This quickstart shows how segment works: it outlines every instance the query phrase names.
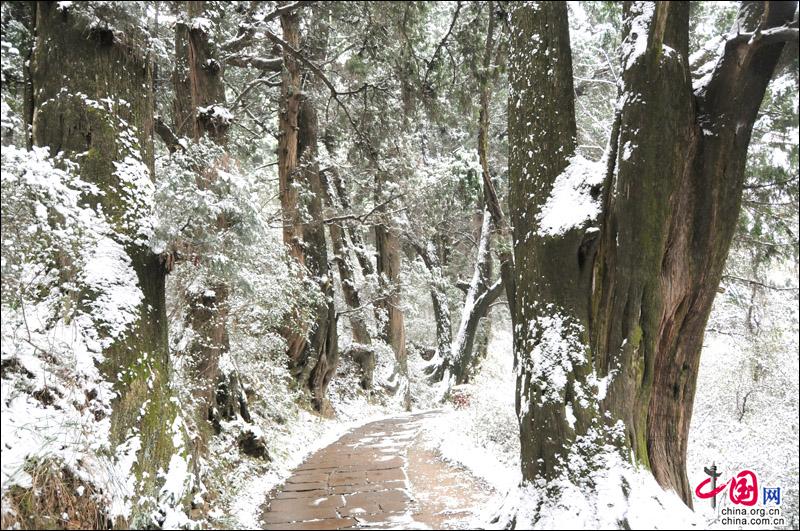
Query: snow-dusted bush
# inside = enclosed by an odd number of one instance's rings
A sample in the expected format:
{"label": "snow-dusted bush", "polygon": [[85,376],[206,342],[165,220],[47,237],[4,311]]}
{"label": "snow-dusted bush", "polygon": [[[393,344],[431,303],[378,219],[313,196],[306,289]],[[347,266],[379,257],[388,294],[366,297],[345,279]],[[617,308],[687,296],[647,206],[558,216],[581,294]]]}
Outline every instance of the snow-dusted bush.
{"label": "snow-dusted bush", "polygon": [[[125,337],[129,325],[138,318],[138,306],[142,298],[131,263],[116,234],[101,212],[87,206],[86,195],[97,193],[93,186],[81,180],[73,171],[69,161],[52,159],[46,149],[36,148],[30,151],[7,145],[2,149],[2,457],[3,524],[32,513],[41,525],[58,526],[73,520],[96,523],[128,514],[133,485],[131,466],[135,458],[135,448],[109,446],[112,385],[98,369],[106,346]],[[84,514],[63,513],[63,522],[50,522],[46,507],[54,478],[59,478],[65,488],[76,489],[62,495],[75,497],[74,506],[83,508]]]}

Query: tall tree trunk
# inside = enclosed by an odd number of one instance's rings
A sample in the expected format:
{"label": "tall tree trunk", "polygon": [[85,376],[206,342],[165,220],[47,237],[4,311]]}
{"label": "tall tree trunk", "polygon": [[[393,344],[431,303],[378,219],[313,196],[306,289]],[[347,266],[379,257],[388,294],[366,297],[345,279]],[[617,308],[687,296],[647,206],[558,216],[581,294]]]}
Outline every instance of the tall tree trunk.
{"label": "tall tree trunk", "polygon": [[[523,480],[553,480],[576,475],[563,465],[577,455],[589,462],[607,441],[651,471],[662,486],[673,489],[691,506],[686,473],[686,446],[704,330],[738,218],[747,148],[758,108],[784,44],[771,39],[731,37],[708,83],[693,93],[688,65],[688,4],[639,2],[625,5],[625,36],[621,93],[605,168],[574,158],[575,130],[570,48],[566,5],[560,2],[518,6],[513,15],[510,106],[520,109],[509,117],[512,220],[514,225],[516,302],[513,313]],[[548,203],[557,181],[563,186],[566,178],[578,185],[587,206],[594,200],[601,217],[595,222],[588,216],[568,225],[550,224]],[[761,20],[761,31],[790,22],[796,4],[777,2],[746,2],[740,12],[740,31],[753,32]],[[593,446],[572,444],[593,439]]]}
{"label": "tall tree trunk", "polygon": [[[223,83],[223,70],[210,28],[197,20],[207,21],[211,19],[204,1],[186,2],[187,21],[176,24],[176,66],[173,79],[175,91],[174,110],[178,133],[189,135],[198,143],[205,136],[221,146],[226,146],[229,122],[224,113],[225,95]],[[219,431],[221,418],[234,418],[238,410],[247,419],[246,403],[237,381],[238,375],[219,375],[219,358],[230,350],[227,326],[231,290],[227,283],[218,279],[205,279],[202,288],[185,294],[187,305],[187,323],[194,334],[189,350],[195,396],[200,399],[202,409],[200,417],[213,423],[215,430]],[[203,189],[213,187],[219,177],[218,173],[228,162],[223,158],[196,169],[198,188]],[[215,229],[223,233],[231,227],[225,212],[218,214]]]}
{"label": "tall tree trunk", "polygon": [[[380,222],[375,225],[375,236],[377,257],[376,264],[376,270],[380,277],[382,297],[376,304],[386,316],[380,333],[383,340],[391,346],[395,354],[396,366],[396,372],[395,376],[400,384],[399,390],[403,395],[405,407],[410,410],[410,389],[408,385],[408,372],[404,316],[401,306],[401,288],[399,276],[401,271],[401,255],[402,251],[399,230],[391,220],[387,219],[387,210],[385,205],[377,210],[382,214]],[[387,178],[383,173],[379,171],[376,178],[376,201],[382,201],[384,185]]]}
{"label": "tall tree trunk", "polygon": [[[488,24],[480,70],[475,69],[472,74],[478,79],[480,87],[480,105],[478,135],[478,153],[481,166],[483,185],[483,197],[478,238],[479,241],[473,275],[467,290],[458,331],[447,353],[433,373],[434,380],[448,379],[447,385],[452,383],[463,384],[470,378],[470,371],[474,363],[474,343],[480,322],[485,316],[491,303],[498,297],[503,286],[502,280],[489,287],[488,283],[491,257],[490,250],[493,220],[503,228],[507,225],[503,217],[501,208],[492,184],[488,158],[489,112],[490,91],[498,69],[492,67],[492,58],[495,52],[495,17],[493,1],[487,4],[488,16]],[[504,261],[512,262],[504,245],[500,251],[505,254]]]}
{"label": "tall tree trunk", "polygon": [[431,381],[441,381],[446,371],[449,367],[447,360],[449,361],[452,344],[452,330],[449,300],[445,289],[447,285],[440,259],[434,244],[430,242],[424,246],[412,240],[409,242],[423,261],[431,276],[429,289],[431,297],[436,329],[436,350],[431,364],[428,369],[428,376]]}
{"label": "tall tree trunk", "polygon": [[105,350],[102,369],[118,394],[112,403],[111,444],[116,446],[138,436],[142,449],[135,458],[136,496],[129,525],[149,526],[162,481],[158,471],[167,469],[173,452],[172,427],[177,413],[169,387],[168,333],[165,299],[165,268],[160,257],[152,252],[140,236],[149,214],[138,210],[147,206],[147,199],[137,195],[142,190],[129,190],[131,175],[119,175],[117,165],[136,160],[144,164],[138,179],[153,179],[153,112],[152,71],[148,57],[141,54],[147,38],[131,28],[126,34],[126,42],[120,42],[114,32],[101,24],[90,25],[71,9],[59,9],[55,2],[39,2],[36,11],[36,45],[31,64],[36,105],[33,118],[33,140],[35,145],[49,147],[52,153],[62,152],[79,165],[80,178],[97,186],[101,193],[94,198],[118,233],[136,272],[144,298],[140,306],[140,316],[126,337]]}
{"label": "tall tree trunk", "polygon": [[[344,222],[330,222],[328,227],[331,240],[334,260],[338,268],[344,301],[350,309],[348,314],[353,334],[353,344],[349,349],[349,353],[360,367],[362,372],[361,385],[363,389],[371,389],[375,364],[375,353],[372,347],[372,339],[365,320],[361,297],[356,283],[355,268],[351,260]],[[320,171],[319,175],[325,203],[332,213],[343,212],[341,203],[332,181],[337,180],[341,181],[335,168],[330,168]]]}
{"label": "tall tree trunk", "polygon": [[[488,210],[484,210],[480,231],[478,249],[472,278],[467,290],[456,337],[447,343],[446,348],[442,348],[445,337],[449,339],[451,335],[449,328],[449,308],[445,316],[442,302],[446,303],[446,293],[432,285],[431,292],[437,324],[437,362],[432,365],[429,376],[432,381],[447,380],[447,386],[464,384],[471,376],[470,369],[473,365],[474,355],[474,343],[480,322],[485,316],[491,303],[497,299],[503,288],[501,279],[488,287],[486,277],[490,256],[489,244],[491,239],[491,216]],[[419,248],[419,252],[432,274],[441,274],[441,269],[438,265],[438,260],[434,261],[429,256],[437,256],[429,250],[423,255]],[[442,330],[446,321],[448,330]]]}
{"label": "tall tree trunk", "polygon": [[[325,404],[327,387],[335,371],[339,359],[337,322],[323,216],[322,202],[325,191],[320,175],[317,158],[318,128],[316,111],[309,94],[303,95],[301,65],[291,50],[284,50],[284,63],[282,87],[282,108],[279,114],[280,133],[278,151],[279,183],[283,220],[283,236],[291,256],[302,268],[302,275],[309,274],[310,280],[318,283],[324,301],[311,310],[313,321],[308,341],[304,323],[296,323],[286,331],[290,369],[300,385],[310,388],[316,409],[323,411]],[[300,50],[299,16],[293,10],[280,15],[284,41],[294,50]],[[318,60],[325,55],[326,30],[321,23],[312,28],[309,48],[312,60]],[[306,79],[306,92],[310,93],[316,78]],[[309,220],[303,219],[302,210],[307,211]]]}
{"label": "tall tree trunk", "polygon": [[[279,113],[278,170],[280,199],[282,214],[282,231],[284,244],[288,247],[290,256],[301,266],[305,264],[305,258],[303,250],[303,226],[300,216],[298,188],[295,181],[299,178],[298,165],[298,118],[301,101],[301,71],[299,61],[288,51],[284,50],[283,56],[284,66],[282,73],[281,103]],[[301,320],[299,311],[295,311],[294,322],[289,324],[283,334],[287,341],[290,364],[298,365],[306,345],[306,329]],[[283,33],[283,40],[296,50],[300,48],[299,16],[295,13],[291,12],[280,16]]]}
{"label": "tall tree trunk", "polygon": [[[334,303],[332,272],[329,265],[322,204],[325,192],[317,160],[317,116],[311,99],[305,96],[301,103],[298,122],[299,131],[298,140],[299,170],[302,176],[302,186],[311,194],[305,194],[308,198],[305,205],[311,220],[305,225],[304,238],[305,263],[309,272],[316,281],[325,297],[325,301],[316,308],[315,319],[310,339],[306,346],[302,359],[302,370],[300,364],[296,368],[307,374],[308,384],[314,398],[315,407],[319,410],[323,410],[327,386],[335,371],[339,358],[338,345],[337,319]],[[301,381],[306,380],[306,376],[302,375]]]}

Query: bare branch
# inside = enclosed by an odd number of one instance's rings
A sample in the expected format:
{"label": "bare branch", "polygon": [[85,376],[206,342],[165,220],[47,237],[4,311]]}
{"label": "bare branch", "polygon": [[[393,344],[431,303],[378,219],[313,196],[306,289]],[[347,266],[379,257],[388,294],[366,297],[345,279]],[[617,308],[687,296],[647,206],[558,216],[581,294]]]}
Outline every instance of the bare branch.
{"label": "bare branch", "polygon": [[[368,218],[381,208],[393,201],[405,195],[404,193],[394,195],[388,199],[376,205],[371,209],[365,213],[360,215],[350,214],[327,218],[322,220],[324,224],[330,224],[348,220],[353,220],[364,224]],[[403,208],[392,212],[398,212],[404,210]]]}
{"label": "bare branch", "polygon": [[752,47],[756,47],[783,42],[798,42],[798,37],[799,33],[797,19],[791,23],[776,27],[763,30],[759,28],[752,32],[738,34],[727,41],[726,46],[745,43]]}
{"label": "bare branch", "polygon": [[796,291],[800,288],[796,287],[785,287],[775,286],[763,283],[755,280],[744,278],[739,277],[731,275],[723,275],[723,279],[744,283],[776,291]]}
{"label": "bare branch", "polygon": [[451,23],[447,32],[438,44],[430,60],[426,61],[427,65],[426,71],[423,80],[422,86],[426,87],[429,76],[434,67],[439,53],[445,45],[451,34],[457,21],[462,6],[460,0],[457,3],[456,8]]}

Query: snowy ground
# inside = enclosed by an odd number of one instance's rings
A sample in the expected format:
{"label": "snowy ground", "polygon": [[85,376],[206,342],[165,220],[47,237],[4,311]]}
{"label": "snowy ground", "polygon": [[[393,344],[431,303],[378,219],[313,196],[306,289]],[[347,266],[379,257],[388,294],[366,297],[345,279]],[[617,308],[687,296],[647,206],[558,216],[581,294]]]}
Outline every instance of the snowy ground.
{"label": "snowy ground", "polygon": [[[327,418],[300,408],[295,411],[286,411],[288,418],[284,424],[271,423],[264,431],[272,461],[265,465],[244,456],[225,473],[226,483],[231,488],[225,492],[212,511],[211,524],[233,529],[256,529],[261,527],[261,513],[269,492],[290,476],[291,471],[316,451],[333,443],[351,429],[366,423],[390,417],[394,411],[392,407],[372,402],[362,395],[357,398],[345,401],[334,400],[335,418]],[[225,448],[215,448],[215,452],[223,453]]]}
{"label": "snowy ground", "polygon": [[[797,528],[798,453],[797,389],[798,363],[797,307],[790,293],[780,296],[772,294],[762,307],[761,325],[771,333],[754,342],[737,337],[733,319],[741,313],[722,297],[717,301],[709,326],[726,332],[708,332],[700,370],[688,456],[690,487],[694,487],[705,478],[703,467],[716,463],[727,478],[743,469],[755,469],[763,486],[782,486],[784,499],[782,509],[788,528]],[[445,404],[445,414],[432,420],[426,430],[426,441],[446,459],[464,466],[501,492],[510,492],[513,497],[520,478],[518,430],[514,407],[515,386],[510,331],[495,326],[487,357],[473,383],[456,389],[459,406]],[[675,526],[713,529],[724,528],[719,511],[731,504],[724,494],[715,513],[706,500],[695,500],[696,511],[692,515],[673,493],[665,493],[644,474],[628,474],[628,480],[637,482],[644,495],[621,505],[629,506],[628,520],[637,527],[670,528]],[[764,370],[752,362],[759,358],[772,368],[754,380],[753,371]],[[487,519],[495,514],[499,507],[488,506],[484,513]],[[749,406],[742,405],[744,395],[749,391]],[[733,333],[719,322],[734,328]],[[575,525],[591,524],[584,521]]]}

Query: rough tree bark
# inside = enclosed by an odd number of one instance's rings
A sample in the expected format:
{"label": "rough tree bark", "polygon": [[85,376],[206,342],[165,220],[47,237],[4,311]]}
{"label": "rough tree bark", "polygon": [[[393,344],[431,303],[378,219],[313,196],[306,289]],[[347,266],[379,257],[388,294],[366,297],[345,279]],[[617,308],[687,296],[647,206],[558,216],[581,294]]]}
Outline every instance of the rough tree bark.
{"label": "rough tree bark", "polygon": [[[300,215],[298,186],[294,185],[299,176],[297,169],[298,163],[298,118],[301,101],[301,69],[298,60],[288,51],[283,52],[284,67],[282,71],[281,105],[279,113],[278,167],[280,201],[282,214],[282,231],[284,244],[288,247],[290,256],[302,266],[306,263],[303,249],[303,227]],[[296,365],[301,358],[306,345],[306,330],[301,321],[299,312],[295,312],[294,321],[288,325],[283,334],[288,344],[288,354],[290,363]],[[300,48],[299,16],[293,12],[280,15],[283,40],[296,50]]]}
{"label": "rough tree bark", "polygon": [[302,174],[302,184],[308,192],[305,206],[311,219],[305,226],[304,235],[305,264],[309,272],[318,283],[326,300],[315,310],[315,318],[310,338],[306,345],[302,358],[302,365],[295,365],[302,372],[301,381],[307,380],[314,399],[315,408],[323,410],[327,387],[335,371],[339,356],[338,348],[337,317],[334,305],[333,281],[328,258],[322,203],[325,192],[317,160],[317,116],[311,98],[303,97],[301,104],[298,121],[299,127],[298,142],[299,170]]}
{"label": "rough tree bark", "polygon": [[124,40],[101,22],[91,22],[69,8],[59,8],[55,2],[38,2],[36,8],[36,45],[31,64],[35,102],[33,120],[33,140],[35,145],[49,147],[52,153],[62,152],[78,164],[81,178],[97,186],[101,192],[91,200],[99,205],[118,233],[135,269],[144,298],[140,306],[140,316],[126,337],[105,350],[102,368],[118,394],[112,404],[111,443],[116,446],[135,436],[140,437],[142,449],[135,461],[136,495],[142,498],[134,502],[130,525],[149,526],[160,487],[159,470],[166,470],[174,451],[171,427],[178,411],[170,398],[164,262],[137,235],[146,228],[130,221],[145,223],[134,210],[144,198],[133,195],[140,190],[129,191],[115,165],[138,160],[147,168],[138,178],[153,179],[153,104],[151,63],[140,51],[146,49],[144,36],[132,29],[124,34]]}
{"label": "rough tree bark", "polygon": [[[279,117],[280,133],[278,151],[279,183],[283,220],[283,236],[291,256],[302,267],[303,275],[310,275],[309,280],[317,283],[323,295],[323,302],[311,309],[312,321],[308,341],[304,324],[297,323],[286,331],[290,369],[300,385],[310,388],[315,408],[324,410],[326,390],[338,363],[339,354],[338,347],[337,317],[334,305],[333,286],[326,242],[322,202],[325,191],[317,162],[318,122],[313,102],[308,94],[303,94],[303,84],[307,93],[312,89],[317,77],[308,76],[304,81],[301,66],[296,56],[289,50],[284,50],[284,63],[282,87],[282,107]],[[280,14],[284,41],[294,50],[300,50],[299,16],[293,10]],[[326,36],[321,24],[315,24],[310,33],[308,50],[313,61],[324,57]],[[304,219],[303,211],[307,212],[308,219]]]}
{"label": "rough tree bark", "polygon": [[[651,472],[662,486],[675,490],[689,506],[692,502],[686,474],[686,446],[704,330],[738,218],[748,142],[762,98],[784,44],[752,35],[791,22],[797,4],[785,2],[744,2],[740,10],[739,26],[753,38],[731,37],[708,80],[693,91],[688,64],[688,3],[638,2],[624,4],[625,35],[620,100],[605,165],[576,165],[573,85],[566,5],[562,2],[518,5],[512,16],[511,94],[509,119],[511,194],[511,215],[514,227],[516,298],[513,313],[523,480],[552,480],[569,475],[562,460],[575,453],[590,460],[603,441],[611,441]],[[554,232],[540,222],[555,182],[568,169],[586,173],[582,193],[597,200],[600,216]],[[593,432],[597,445],[572,444]],[[612,434],[619,420],[625,425],[620,436]]]}
{"label": "rough tree bark", "polygon": [[[176,24],[176,64],[173,79],[175,93],[174,118],[178,134],[189,136],[197,143],[205,136],[223,148],[227,143],[228,119],[216,109],[224,109],[225,99],[222,65],[218,57],[218,50],[206,24],[197,23],[197,20],[211,20],[204,1],[186,2],[187,20]],[[185,293],[185,299],[188,307],[186,321],[195,334],[188,350],[196,396],[200,399],[203,410],[200,416],[212,422],[218,432],[221,418],[232,419],[239,412],[245,419],[249,418],[245,398],[236,374],[220,375],[219,370],[219,358],[230,349],[227,325],[231,287],[222,280],[213,280],[200,291]],[[202,189],[213,187],[218,177],[218,170],[229,163],[224,156],[221,160],[207,161],[205,165],[196,169],[198,187]],[[216,221],[216,230],[223,232],[231,227],[225,213],[220,213]]]}
{"label": "rough tree bark", "polygon": [[[333,260],[338,266],[344,301],[350,309],[348,315],[353,335],[353,343],[348,350],[349,354],[360,367],[362,372],[361,385],[363,389],[371,389],[375,364],[375,353],[372,347],[372,339],[364,315],[360,293],[356,285],[355,268],[351,260],[344,222],[335,221],[327,224],[332,244]],[[326,206],[333,212],[343,212],[341,202],[332,181],[341,181],[335,168],[328,168],[319,172],[321,185]]]}
{"label": "rough tree bark", "polygon": [[[375,305],[387,316],[380,331],[381,338],[391,346],[395,355],[397,377],[401,383],[400,388],[406,408],[410,409],[410,389],[408,385],[408,370],[404,316],[401,306],[402,299],[399,278],[401,267],[402,252],[399,228],[387,217],[387,207],[383,205],[377,209],[381,216],[380,222],[375,225],[376,269],[380,277],[382,297]],[[379,170],[376,174],[376,201],[383,201],[382,192],[388,177]]]}

